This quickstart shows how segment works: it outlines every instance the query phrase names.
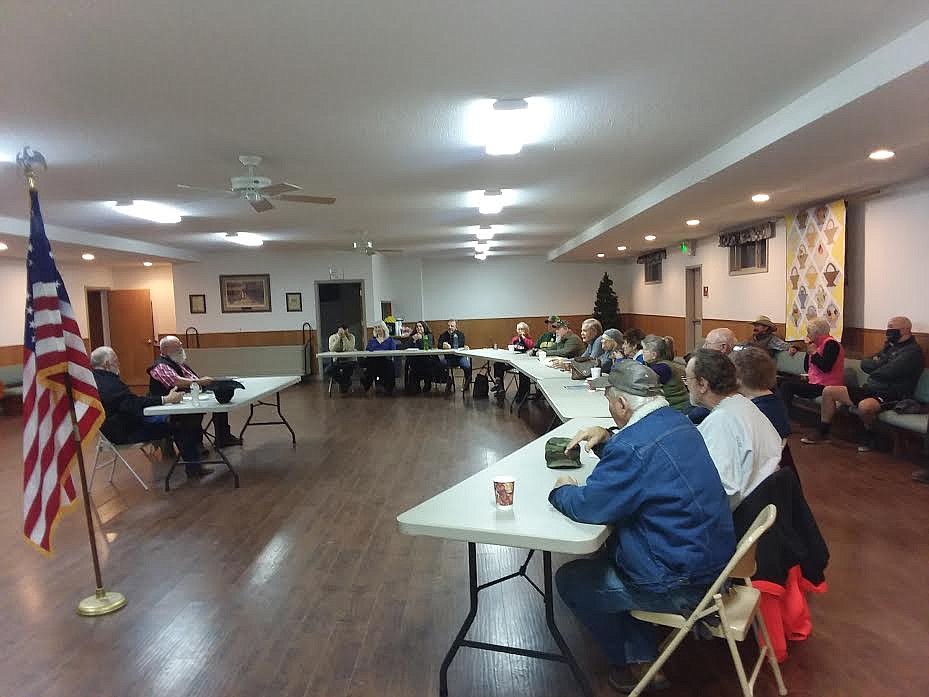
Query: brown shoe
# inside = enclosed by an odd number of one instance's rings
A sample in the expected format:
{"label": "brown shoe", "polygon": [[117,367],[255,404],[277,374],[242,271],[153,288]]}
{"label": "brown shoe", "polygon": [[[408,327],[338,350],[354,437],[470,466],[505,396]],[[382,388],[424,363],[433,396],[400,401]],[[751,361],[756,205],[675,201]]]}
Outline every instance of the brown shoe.
{"label": "brown shoe", "polygon": [[[611,670],[608,680],[611,687],[623,694],[631,693],[651,667],[653,662],[630,664],[626,666],[614,666]],[[656,692],[665,690],[670,687],[670,682],[659,670],[653,677],[649,684],[644,687],[643,692]]]}

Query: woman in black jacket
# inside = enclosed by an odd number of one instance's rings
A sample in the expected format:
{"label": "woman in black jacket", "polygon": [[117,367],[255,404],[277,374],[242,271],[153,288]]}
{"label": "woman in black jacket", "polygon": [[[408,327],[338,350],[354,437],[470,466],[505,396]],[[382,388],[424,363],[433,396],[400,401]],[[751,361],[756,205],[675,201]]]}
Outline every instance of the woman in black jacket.
{"label": "woman in black jacket", "polygon": [[[439,370],[439,363],[437,357],[433,355],[427,356],[421,356],[411,355],[407,360],[407,379],[406,384],[407,390],[410,394],[427,393],[431,391],[433,381]],[[418,321],[410,338],[409,348],[427,350],[436,348],[434,337],[425,321]]]}

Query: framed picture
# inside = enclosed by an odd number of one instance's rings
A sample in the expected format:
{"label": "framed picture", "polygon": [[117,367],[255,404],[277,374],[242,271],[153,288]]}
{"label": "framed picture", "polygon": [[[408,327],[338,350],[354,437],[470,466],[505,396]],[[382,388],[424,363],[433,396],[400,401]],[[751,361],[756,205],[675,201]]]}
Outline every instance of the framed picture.
{"label": "framed picture", "polygon": [[205,294],[189,294],[189,300],[190,314],[206,314],[206,305]]}
{"label": "framed picture", "polygon": [[286,292],[286,308],[287,312],[302,312],[302,292]]}
{"label": "framed picture", "polygon": [[220,275],[221,311],[225,313],[258,312],[271,312],[270,276],[266,274],[257,274],[253,275]]}

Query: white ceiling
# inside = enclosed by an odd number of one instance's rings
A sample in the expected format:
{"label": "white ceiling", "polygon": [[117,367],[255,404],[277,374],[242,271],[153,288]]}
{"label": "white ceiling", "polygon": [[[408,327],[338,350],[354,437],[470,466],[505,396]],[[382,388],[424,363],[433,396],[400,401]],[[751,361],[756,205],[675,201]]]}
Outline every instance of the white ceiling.
{"label": "white ceiling", "polygon": [[[41,183],[46,222],[72,229],[164,246],[164,258],[214,249],[218,231],[247,230],[262,233],[271,245],[345,249],[361,229],[380,245],[426,255],[466,255],[475,225],[488,220],[466,205],[469,191],[494,187],[514,188],[516,201],[492,222],[503,226],[495,252],[588,258],[604,244],[640,238],[643,225],[670,237],[681,214],[703,218],[702,232],[758,216],[756,209],[735,205],[756,182],[776,193],[772,208],[846,191],[850,180],[872,174],[851,161],[888,124],[905,151],[878,178],[896,181],[913,176],[926,160],[926,70],[892,81],[876,99],[864,87],[848,106],[804,125],[797,133],[753,151],[700,186],[669,193],[629,219],[600,230],[602,221],[832,77],[929,18],[926,0],[879,3],[846,0],[741,2],[507,0],[351,2],[300,0],[253,3],[208,0],[42,2],[6,2],[0,32],[0,158],[8,162],[25,143],[42,150],[51,164]],[[513,158],[489,158],[469,136],[469,107],[477,98],[542,96],[550,111],[543,137]],[[264,155],[263,174],[303,186],[306,193],[338,197],[329,207],[282,203],[272,212],[256,215],[243,201],[207,200],[175,188],[177,182],[220,188],[239,171],[238,154]],[[99,202],[124,198],[151,199],[179,206],[186,218],[174,227],[131,221],[107,209]],[[14,165],[0,163],[0,217],[23,218],[23,192]],[[807,153],[825,138],[820,161],[777,159]]]}

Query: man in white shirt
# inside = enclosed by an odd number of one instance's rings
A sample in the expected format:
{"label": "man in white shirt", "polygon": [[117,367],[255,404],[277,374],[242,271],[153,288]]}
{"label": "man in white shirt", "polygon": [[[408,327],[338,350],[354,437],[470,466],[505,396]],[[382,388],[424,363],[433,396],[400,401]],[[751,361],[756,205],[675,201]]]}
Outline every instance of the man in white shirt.
{"label": "man in white shirt", "polygon": [[700,349],[694,353],[686,368],[686,382],[692,404],[706,407],[712,411],[698,427],[718,472],[732,510],[765,479],[778,469],[781,457],[781,439],[773,425],[752,401],[738,393],[738,384],[735,366],[728,357],[716,350]]}
{"label": "man in white shirt", "polygon": [[[355,361],[351,359],[334,359],[327,370],[328,374],[337,382],[341,393],[346,393],[350,390],[352,374],[354,369]],[[347,352],[356,350],[355,336],[350,333],[347,324],[341,323],[336,332],[328,338],[329,352]]]}

